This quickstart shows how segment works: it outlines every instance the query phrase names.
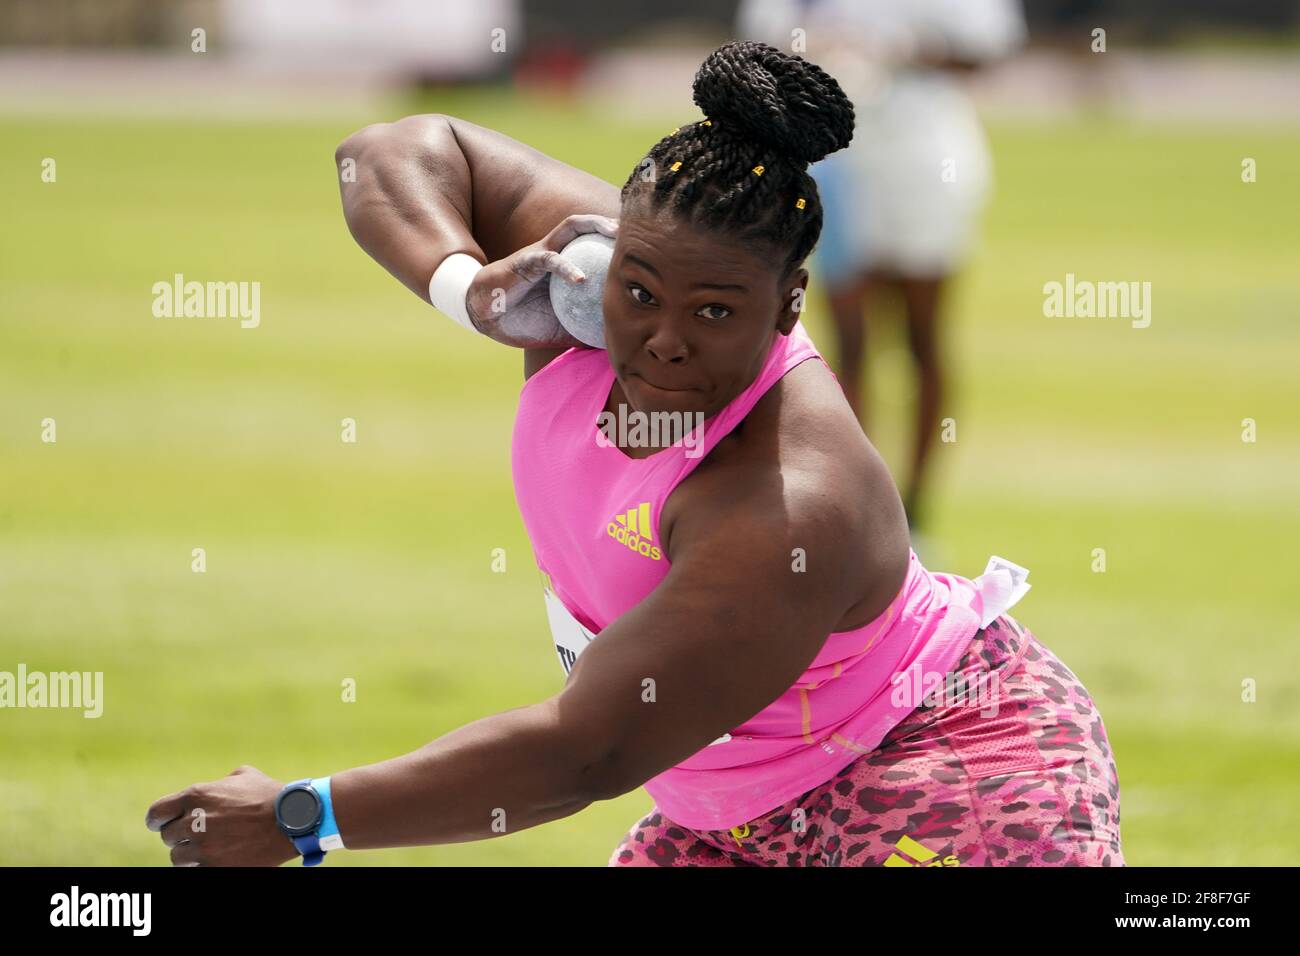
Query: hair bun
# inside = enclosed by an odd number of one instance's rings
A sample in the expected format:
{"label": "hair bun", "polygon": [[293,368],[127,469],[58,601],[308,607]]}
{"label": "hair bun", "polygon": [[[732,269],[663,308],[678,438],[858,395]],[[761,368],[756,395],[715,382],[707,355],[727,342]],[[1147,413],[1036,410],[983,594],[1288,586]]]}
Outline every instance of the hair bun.
{"label": "hair bun", "polygon": [[712,52],[700,66],[693,83],[694,102],[715,125],[719,133],[753,140],[806,165],[850,144],[854,128],[854,107],[835,79],[815,64],[758,41],[730,41]]}

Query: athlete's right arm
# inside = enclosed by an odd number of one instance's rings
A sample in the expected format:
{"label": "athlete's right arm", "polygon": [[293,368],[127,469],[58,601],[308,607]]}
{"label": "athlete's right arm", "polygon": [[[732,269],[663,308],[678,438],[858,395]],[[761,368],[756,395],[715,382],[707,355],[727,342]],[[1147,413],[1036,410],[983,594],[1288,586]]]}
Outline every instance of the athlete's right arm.
{"label": "athlete's right arm", "polygon": [[[435,269],[448,256],[461,251],[485,263],[498,262],[543,239],[570,215],[585,214],[617,218],[620,207],[619,188],[500,133],[445,114],[425,114],[368,126],[346,138],[336,151],[344,213],[350,232],[362,248],[409,289],[428,303],[428,285]],[[578,343],[555,323],[556,339],[535,350],[546,358]]]}

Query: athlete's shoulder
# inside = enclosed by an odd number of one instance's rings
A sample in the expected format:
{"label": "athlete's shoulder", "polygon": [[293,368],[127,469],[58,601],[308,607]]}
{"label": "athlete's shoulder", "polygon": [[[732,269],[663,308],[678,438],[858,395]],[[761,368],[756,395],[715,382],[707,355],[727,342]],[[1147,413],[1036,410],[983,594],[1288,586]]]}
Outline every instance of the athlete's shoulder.
{"label": "athlete's shoulder", "polygon": [[863,432],[827,366],[817,358],[797,364],[762,397],[732,435],[727,437],[669,500],[663,539],[672,561],[675,549],[710,533],[736,534],[732,528],[747,524],[760,538],[773,536],[805,548],[815,548],[868,570],[883,556],[872,549],[897,537],[899,528],[906,530],[897,488],[884,463]]}
{"label": "athlete's shoulder", "polygon": [[795,366],[771,386],[753,407],[736,433],[738,440],[728,451],[738,461],[753,467],[775,466],[792,476],[806,470],[823,475],[829,480],[842,476],[847,479],[871,480],[865,468],[870,457],[871,446],[829,368],[820,356],[812,356]]}
{"label": "athlete's shoulder", "polygon": [[814,526],[827,524],[852,533],[866,530],[867,511],[861,507],[863,486],[879,479],[866,466],[868,443],[842,398],[826,393],[815,366],[826,367],[816,360],[802,363],[773,385],[733,431],[717,445],[674,496],[669,533],[688,520],[696,529],[718,524],[720,515],[734,513],[755,518],[771,511],[792,521],[798,515]]}
{"label": "athlete's shoulder", "polygon": [[664,536],[663,547],[673,570],[707,589],[722,608],[784,595],[809,600],[839,621],[865,598],[870,584],[855,570],[870,567],[869,552],[872,544],[865,513],[848,495],[828,493],[825,478],[805,469],[795,469],[772,461],[743,468],[730,460],[710,472],[679,509]]}

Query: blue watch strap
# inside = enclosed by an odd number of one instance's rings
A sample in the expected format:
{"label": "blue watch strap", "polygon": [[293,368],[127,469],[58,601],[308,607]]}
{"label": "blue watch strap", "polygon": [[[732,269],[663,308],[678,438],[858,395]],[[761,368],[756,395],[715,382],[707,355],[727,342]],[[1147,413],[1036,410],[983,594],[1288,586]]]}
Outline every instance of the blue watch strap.
{"label": "blue watch strap", "polygon": [[322,862],[328,850],[322,848],[322,840],[329,849],[339,848],[343,846],[334,817],[330,787],[330,777],[306,778],[289,783],[290,788],[306,784],[316,793],[322,804],[321,818],[315,830],[311,833],[291,838],[291,842],[302,856],[304,866],[315,866]]}
{"label": "blue watch strap", "polygon": [[307,835],[293,838],[292,841],[298,851],[302,854],[304,866],[314,866],[323,861],[325,853],[319,849],[319,840],[313,833]]}

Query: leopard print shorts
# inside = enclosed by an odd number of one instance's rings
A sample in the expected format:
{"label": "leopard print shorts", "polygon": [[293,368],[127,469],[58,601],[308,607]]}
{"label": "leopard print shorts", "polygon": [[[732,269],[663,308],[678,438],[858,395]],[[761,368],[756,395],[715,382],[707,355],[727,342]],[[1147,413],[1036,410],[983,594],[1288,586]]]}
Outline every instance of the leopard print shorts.
{"label": "leopard print shorts", "polygon": [[907,715],[872,752],[858,757],[828,781],[757,818],[727,830],[693,830],[671,821],[655,806],[627,832],[607,863],[617,866],[1124,866],[1120,835],[1120,796],[1117,769],[1100,713],[1083,684],[1062,661],[1008,614],[978,632],[953,672],[971,688],[982,678],[991,695],[957,701],[943,694]]}

